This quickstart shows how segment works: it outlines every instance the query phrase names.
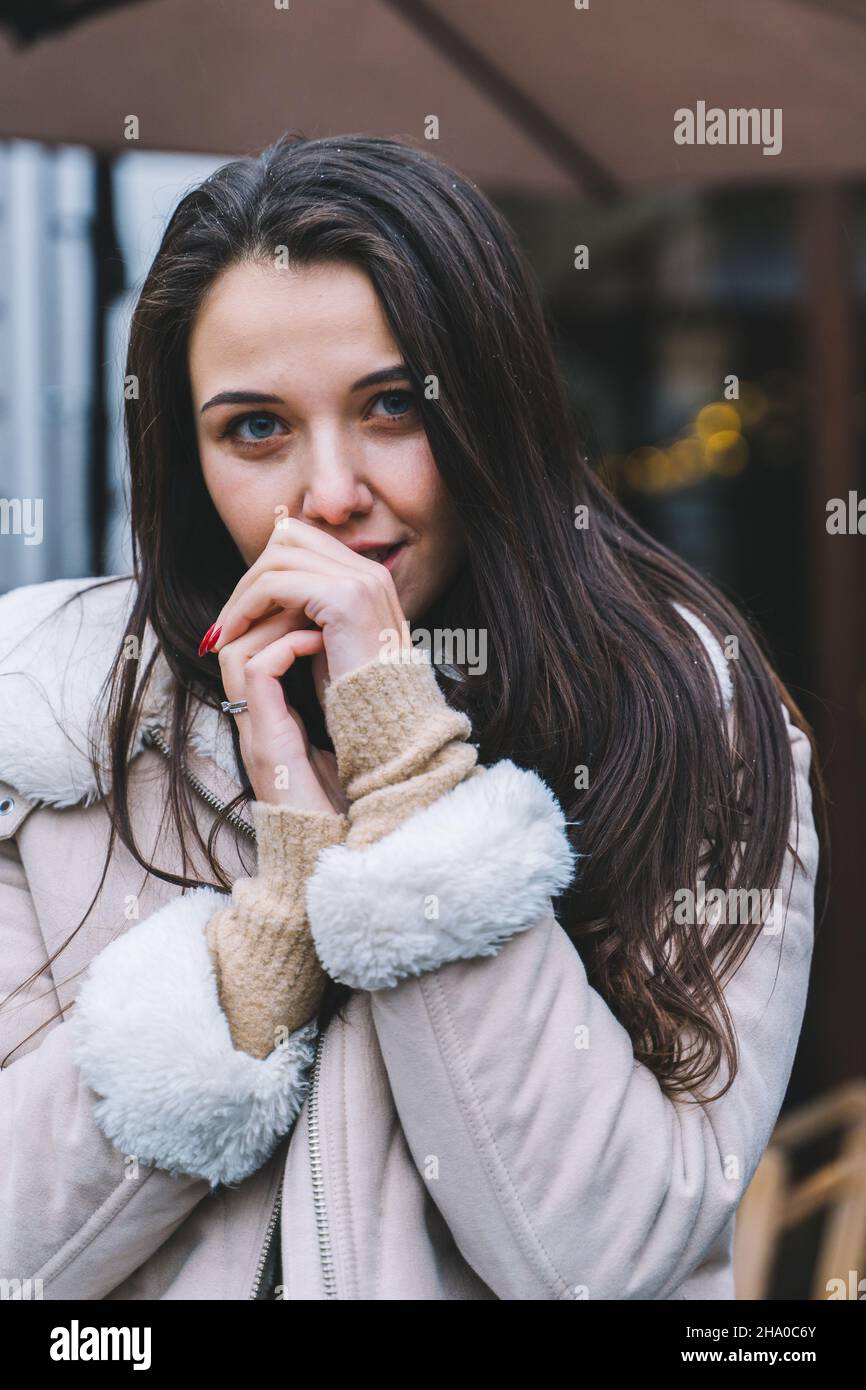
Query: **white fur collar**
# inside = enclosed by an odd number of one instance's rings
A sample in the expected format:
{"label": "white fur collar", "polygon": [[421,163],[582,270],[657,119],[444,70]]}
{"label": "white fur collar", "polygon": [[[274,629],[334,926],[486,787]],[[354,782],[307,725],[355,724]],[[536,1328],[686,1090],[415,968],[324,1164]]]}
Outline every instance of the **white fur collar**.
{"label": "white fur collar", "polygon": [[[99,579],[66,579],[21,586],[0,597],[0,781],[7,782],[27,798],[60,808],[95,801],[99,794],[88,751],[88,726],[94,719],[102,736],[105,722],[94,713],[104,705],[99,692],[117,652],[132,603],[134,579],[121,576],[108,585]],[[193,748],[213,760],[240,789],[228,718],[199,700],[188,739]],[[145,698],[132,750],[132,757],[142,750],[145,725],[165,719],[175,677],[160,652]],[[725,705],[731,705],[732,689],[727,660],[705,625],[692,613],[677,603],[676,608],[702,638],[720,682]],[[142,671],[153,652],[156,638],[148,624],[140,660]],[[106,789],[110,786],[107,751],[101,744],[100,764]],[[58,614],[61,603],[80,590],[83,596]]]}
{"label": "white fur collar", "polygon": [[[0,597],[0,777],[27,798],[60,808],[95,801],[99,793],[89,754],[89,727],[99,728],[99,760],[106,789],[110,784],[103,720],[95,711],[104,709],[105,698],[101,688],[116,655],[132,604],[135,580],[121,576],[107,586],[101,579],[64,579],[19,587]],[[239,786],[230,729],[222,713],[198,701],[188,741],[196,750],[212,758]],[[175,679],[161,652],[157,659],[136,730],[131,756],[142,751],[145,725],[165,719]],[[148,624],[139,663],[143,671],[155,647],[155,636]],[[80,591],[82,596],[58,613],[65,600]]]}

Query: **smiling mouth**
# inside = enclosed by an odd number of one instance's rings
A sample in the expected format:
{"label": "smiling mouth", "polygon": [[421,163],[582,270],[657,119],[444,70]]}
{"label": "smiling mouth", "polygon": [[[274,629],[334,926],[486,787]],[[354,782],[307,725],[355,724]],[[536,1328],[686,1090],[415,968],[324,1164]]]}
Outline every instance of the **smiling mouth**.
{"label": "smiling mouth", "polygon": [[373,560],[386,565],[403,549],[405,542],[401,542],[394,546],[381,548],[365,552],[365,558]]}

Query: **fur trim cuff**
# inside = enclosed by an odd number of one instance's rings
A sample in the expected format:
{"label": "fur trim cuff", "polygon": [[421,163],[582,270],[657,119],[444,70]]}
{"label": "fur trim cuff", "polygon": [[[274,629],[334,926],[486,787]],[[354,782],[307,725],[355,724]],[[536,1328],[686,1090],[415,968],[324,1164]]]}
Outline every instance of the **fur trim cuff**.
{"label": "fur trim cuff", "polygon": [[98,1124],[120,1150],[177,1175],[199,1176],[216,1185],[237,1183],[260,1168],[292,1125],[302,1105],[315,1048],[316,1024],[312,1019],[263,1060],[234,1048],[227,1018],[220,1005],[215,974],[204,931],[209,918],[229,900],[212,889],[201,888],[176,899],[108,945],[91,963],[70,1017],[75,1060],[87,1085],[102,1097],[94,1107]]}
{"label": "fur trim cuff", "polygon": [[503,760],[471,776],[373,845],[360,851],[341,845],[324,849],[306,886],[308,918],[319,958],[331,977],[358,989],[375,990],[395,985],[400,979],[433,970],[448,962],[493,954],[513,935],[533,925],[550,910],[550,898],[569,886],[578,857],[568,842],[562,808],[537,773],[519,768],[510,760]]}

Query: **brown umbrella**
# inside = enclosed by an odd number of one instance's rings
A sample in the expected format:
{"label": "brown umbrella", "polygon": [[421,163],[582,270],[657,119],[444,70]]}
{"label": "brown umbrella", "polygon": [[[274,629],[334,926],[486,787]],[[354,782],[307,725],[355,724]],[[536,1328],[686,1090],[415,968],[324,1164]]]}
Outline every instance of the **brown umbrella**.
{"label": "brown umbrella", "polygon": [[[866,169],[866,27],[861,0],[593,0],[585,10],[566,0],[506,0],[468,5],[464,0],[284,0],[221,0],[18,0],[6,7],[6,35],[0,39],[0,135],[81,144],[103,151],[154,149],[224,154],[259,149],[288,128],[312,135],[363,130],[425,139],[439,127],[429,146],[487,187],[566,196],[578,191],[606,199],[620,190],[676,183],[858,176]],[[694,143],[678,143],[674,133],[689,134],[684,113],[691,113]]]}

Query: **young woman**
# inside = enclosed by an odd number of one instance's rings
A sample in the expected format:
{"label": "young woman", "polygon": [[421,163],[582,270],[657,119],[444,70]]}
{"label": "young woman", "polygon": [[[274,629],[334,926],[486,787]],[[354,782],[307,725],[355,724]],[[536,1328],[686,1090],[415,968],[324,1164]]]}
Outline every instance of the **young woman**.
{"label": "young woman", "polygon": [[600,484],[575,437],[533,278],[501,217],[474,186],[430,156],[393,139],[290,139],[219,169],[176,208],[134,309],[126,381],[134,576],[25,586],[0,599],[0,842],[2,846],[0,1275],[41,1281],[44,1298],[622,1299],[733,1298],[733,1221],[784,1100],[802,1020],[811,960],[818,842],[811,807],[811,734],[742,616],[705,581],[640,530]]}

